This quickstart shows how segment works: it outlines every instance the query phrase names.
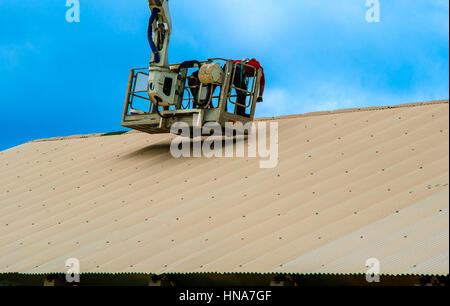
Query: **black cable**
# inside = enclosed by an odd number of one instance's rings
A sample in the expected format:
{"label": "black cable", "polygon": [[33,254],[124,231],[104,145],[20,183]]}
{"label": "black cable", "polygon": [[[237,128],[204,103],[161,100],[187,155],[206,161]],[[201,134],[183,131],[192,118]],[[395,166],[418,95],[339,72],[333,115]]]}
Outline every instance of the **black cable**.
{"label": "black cable", "polygon": [[181,69],[186,68],[193,68],[195,64],[196,65],[200,68],[200,62],[196,60],[192,60],[190,61],[186,61],[180,64],[180,65],[177,70],[178,73],[180,73]]}
{"label": "black cable", "polygon": [[157,101],[156,105],[156,109],[157,113],[161,118],[166,119],[173,117],[175,116],[173,114],[168,116],[166,116],[162,115],[160,111],[159,110],[159,101]]}

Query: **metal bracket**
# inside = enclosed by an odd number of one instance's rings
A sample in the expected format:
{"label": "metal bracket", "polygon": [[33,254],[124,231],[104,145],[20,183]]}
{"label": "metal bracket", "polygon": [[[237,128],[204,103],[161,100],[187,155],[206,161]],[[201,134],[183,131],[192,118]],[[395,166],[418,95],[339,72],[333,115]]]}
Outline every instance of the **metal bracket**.
{"label": "metal bracket", "polygon": [[199,112],[193,114],[193,127],[202,128],[203,125],[204,111],[205,110],[201,109],[197,111]]}

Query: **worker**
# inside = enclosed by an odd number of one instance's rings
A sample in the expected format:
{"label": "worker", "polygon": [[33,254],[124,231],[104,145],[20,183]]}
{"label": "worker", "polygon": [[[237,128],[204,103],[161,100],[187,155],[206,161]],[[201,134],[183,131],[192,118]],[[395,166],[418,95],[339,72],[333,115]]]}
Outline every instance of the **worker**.
{"label": "worker", "polygon": [[236,102],[239,105],[236,105],[237,111],[236,109],[236,114],[242,116],[249,116],[246,112],[246,106],[245,108],[247,97],[247,93],[244,91],[238,90],[240,89],[244,90],[248,90],[248,84],[247,71],[240,66],[236,66],[236,67],[233,85],[236,87],[236,93],[237,97]]}
{"label": "worker", "polygon": [[152,33],[153,35],[153,24],[157,17],[160,12],[160,9],[156,6],[152,5],[151,6],[149,2],[149,7],[151,11],[151,16],[149,20],[148,31],[148,39],[152,52],[154,55],[154,62],[159,64],[160,60],[160,55],[155,44],[153,40]]}
{"label": "worker", "polygon": [[[261,75],[259,95],[258,94],[257,102],[263,102],[263,96],[265,88],[265,77],[263,68],[259,62],[254,58],[250,60],[246,59],[242,60],[235,60],[233,64],[236,64],[236,70],[234,78],[234,86],[239,89],[248,90],[248,77],[253,76],[258,69],[262,69],[262,75]],[[246,101],[247,93],[244,91],[236,90],[237,96],[237,103],[241,105],[246,105]],[[249,115],[245,113],[247,107],[237,105],[237,115],[246,116],[248,117]]]}
{"label": "worker", "polygon": [[192,94],[193,98],[192,100],[193,102],[193,108],[197,108],[198,98],[198,92],[200,85],[199,74],[198,76],[199,72],[197,69],[188,79],[188,85]]}

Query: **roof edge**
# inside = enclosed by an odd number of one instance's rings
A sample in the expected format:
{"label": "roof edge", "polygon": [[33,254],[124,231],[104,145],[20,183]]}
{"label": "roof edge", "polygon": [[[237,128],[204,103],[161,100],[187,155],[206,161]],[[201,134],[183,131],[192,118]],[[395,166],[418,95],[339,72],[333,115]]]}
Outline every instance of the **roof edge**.
{"label": "roof edge", "polygon": [[[363,273],[351,272],[346,273],[320,272],[315,273],[287,272],[206,272],[167,272],[163,273],[145,272],[80,272],[80,275],[101,275],[105,276],[107,275],[111,276],[118,275],[189,275],[193,276],[198,275],[270,275],[286,275],[309,276],[363,276],[367,275]],[[390,277],[411,276],[422,277],[426,276],[449,277],[449,273],[436,273],[438,274],[422,273],[381,273],[380,277]],[[6,272],[4,273],[0,273],[0,276],[5,275],[23,275],[34,276],[53,275],[64,274],[67,272],[42,272],[34,273],[12,272]]]}

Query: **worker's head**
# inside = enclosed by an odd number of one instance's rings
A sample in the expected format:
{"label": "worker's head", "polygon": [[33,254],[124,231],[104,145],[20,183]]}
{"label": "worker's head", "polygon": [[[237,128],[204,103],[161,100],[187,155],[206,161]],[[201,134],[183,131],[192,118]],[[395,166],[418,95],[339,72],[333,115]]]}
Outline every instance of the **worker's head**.
{"label": "worker's head", "polygon": [[151,11],[153,11],[154,8],[160,8],[162,5],[160,0],[148,0],[148,4]]}

